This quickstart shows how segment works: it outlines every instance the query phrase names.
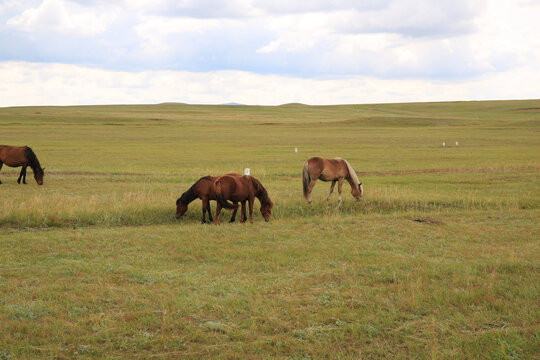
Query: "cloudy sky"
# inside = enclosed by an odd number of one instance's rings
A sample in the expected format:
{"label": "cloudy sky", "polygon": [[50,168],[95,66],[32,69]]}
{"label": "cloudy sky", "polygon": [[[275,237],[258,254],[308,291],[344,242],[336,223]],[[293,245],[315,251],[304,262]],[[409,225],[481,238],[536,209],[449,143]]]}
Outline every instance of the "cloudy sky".
{"label": "cloudy sky", "polygon": [[272,105],[293,102],[325,104],[540,98],[540,0],[242,0],[0,0],[0,106],[182,102],[217,104],[231,102]]}

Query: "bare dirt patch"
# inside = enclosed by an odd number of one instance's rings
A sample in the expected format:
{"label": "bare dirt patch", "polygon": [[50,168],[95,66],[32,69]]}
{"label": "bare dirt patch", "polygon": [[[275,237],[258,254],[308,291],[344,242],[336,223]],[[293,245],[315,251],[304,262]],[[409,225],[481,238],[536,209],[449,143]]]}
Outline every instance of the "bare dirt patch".
{"label": "bare dirt patch", "polygon": [[[516,167],[494,168],[478,168],[446,169],[435,169],[415,170],[393,171],[386,171],[364,172],[357,172],[357,176],[392,176],[413,175],[430,174],[434,173],[438,174],[453,173],[478,173],[497,172],[520,171],[536,171],[540,170],[540,167],[534,166],[529,166],[527,167]],[[300,178],[302,175],[282,175],[279,177],[294,178]]]}
{"label": "bare dirt patch", "polygon": [[521,108],[514,110],[517,111],[540,111],[540,107],[533,107],[529,108]]}
{"label": "bare dirt patch", "polygon": [[424,217],[426,218],[421,218],[413,219],[412,221],[420,223],[431,224],[436,224],[441,225],[445,223],[441,220],[435,218],[429,217]]}

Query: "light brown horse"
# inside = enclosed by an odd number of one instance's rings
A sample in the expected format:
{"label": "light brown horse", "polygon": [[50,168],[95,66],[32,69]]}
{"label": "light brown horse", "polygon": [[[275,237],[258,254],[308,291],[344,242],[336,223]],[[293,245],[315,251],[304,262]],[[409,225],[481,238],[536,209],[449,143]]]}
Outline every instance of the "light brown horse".
{"label": "light brown horse", "polygon": [[328,159],[317,157],[312,157],[305,162],[303,169],[303,193],[306,200],[311,203],[312,199],[311,194],[313,187],[318,179],[327,182],[332,181],[329,193],[327,197],[327,202],[334,189],[335,183],[338,182],[338,201],[341,201],[341,197],[342,187],[344,179],[348,181],[351,187],[351,192],[354,198],[358,201],[362,198],[363,190],[362,184],[358,179],[357,175],[354,170],[346,160],[340,158]]}
{"label": "light brown horse", "polygon": [[[213,184],[217,177],[205,176],[200,179],[196,182],[176,200],[176,218],[180,218],[184,215],[188,208],[188,205],[193,201],[198,198],[202,200],[202,224],[206,223],[206,212],[208,212],[209,223],[213,221],[210,204],[210,200],[217,200]],[[236,213],[238,208],[238,203],[235,203],[235,208],[231,217],[230,222],[235,222]],[[237,177],[241,177],[242,175],[235,173],[230,173],[229,176]]]}
{"label": "light brown horse", "polygon": [[253,207],[255,197],[259,199],[261,206],[260,211],[264,219],[268,222],[270,218],[273,204],[266,190],[259,180],[251,176],[234,177],[229,175],[219,176],[214,182],[214,186],[217,200],[215,224],[220,225],[220,213],[222,208],[230,209],[234,209],[234,205],[228,201],[241,202],[242,206],[241,222],[246,222],[246,200],[249,204],[249,220],[253,224]]}
{"label": "light brown horse", "polygon": [[44,168],[42,168],[35,154],[29,146],[16,146],[0,145],[0,171],[4,163],[5,165],[12,167],[18,167],[23,166],[16,182],[20,184],[22,178],[23,184],[26,184],[26,172],[28,165],[32,168],[36,182],[40,185],[43,185]]}

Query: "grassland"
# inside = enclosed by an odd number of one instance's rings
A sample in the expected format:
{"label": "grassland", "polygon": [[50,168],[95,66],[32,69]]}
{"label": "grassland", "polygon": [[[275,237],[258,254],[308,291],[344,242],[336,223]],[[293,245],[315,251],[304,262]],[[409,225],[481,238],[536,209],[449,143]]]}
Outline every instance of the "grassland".
{"label": "grassland", "polygon": [[[540,353],[540,240],[540,100],[516,101],[324,106],[287,105],[277,107],[162,105],[0,108],[0,143],[32,146],[46,170],[45,186],[37,187],[29,170],[28,185],[17,185],[18,170],[3,167],[0,173],[0,328],[0,359],[60,358],[71,359],[281,358],[286,359],[460,358],[513,359],[537,358]],[[201,175],[241,172],[246,166],[265,184],[275,204],[271,222],[265,223],[257,212],[254,224],[200,225],[201,203],[193,203],[183,220],[174,219],[174,201]],[[317,183],[311,207],[302,200],[300,174],[303,161],[313,155],[348,158],[364,183],[365,199],[356,204],[345,185],[342,205],[325,201],[329,184]]]}

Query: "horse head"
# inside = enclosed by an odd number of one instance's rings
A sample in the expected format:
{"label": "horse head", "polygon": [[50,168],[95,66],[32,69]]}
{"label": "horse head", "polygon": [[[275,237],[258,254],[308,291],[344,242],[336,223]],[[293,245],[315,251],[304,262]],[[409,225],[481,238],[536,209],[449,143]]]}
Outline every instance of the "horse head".
{"label": "horse head", "polygon": [[[177,219],[181,218],[184,215],[188,208],[188,206],[183,204],[182,200],[181,202],[182,197],[181,197],[177,199],[176,204],[176,215],[175,215]],[[184,196],[185,193],[181,195]]]}
{"label": "horse head", "polygon": [[45,168],[42,168],[40,167],[34,171],[34,177],[38,185],[43,185],[44,181],[43,183],[44,172]]}
{"label": "horse head", "polygon": [[269,197],[266,190],[260,181],[252,177],[251,177],[253,184],[255,188],[255,195],[259,200],[261,204],[260,211],[262,215],[267,223],[270,219],[273,206],[273,203]]}
{"label": "horse head", "polygon": [[269,197],[267,197],[267,202],[266,202],[263,204],[262,202],[261,205],[260,211],[262,215],[266,222],[268,222],[270,219],[273,206],[273,204]]}
{"label": "horse head", "polygon": [[363,195],[363,188],[362,183],[359,183],[358,186],[352,186],[351,189],[351,193],[354,198],[358,201],[360,201]]}

